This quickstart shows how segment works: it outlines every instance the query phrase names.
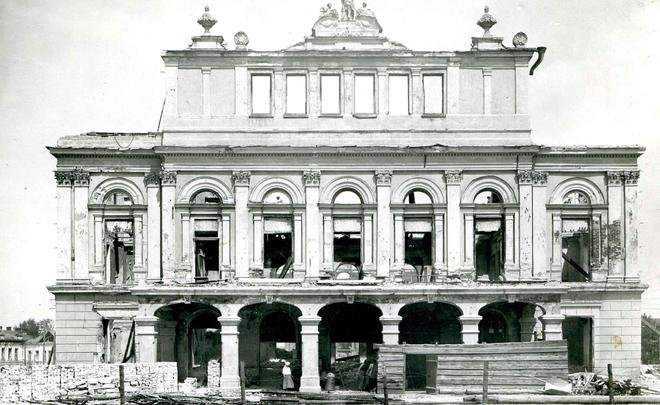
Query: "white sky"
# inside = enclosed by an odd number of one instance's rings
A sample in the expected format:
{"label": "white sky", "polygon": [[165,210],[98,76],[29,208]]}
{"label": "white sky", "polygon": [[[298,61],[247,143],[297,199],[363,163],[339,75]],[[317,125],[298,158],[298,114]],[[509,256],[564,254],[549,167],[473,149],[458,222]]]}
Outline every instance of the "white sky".
{"label": "white sky", "polygon": [[[202,29],[195,23],[207,2],[218,21],[212,32],[222,34],[231,47],[235,31],[244,30],[250,37],[250,48],[259,50],[282,49],[306,37],[326,0],[192,0],[184,1],[162,0],[85,0],[69,1],[3,0],[0,4],[0,106],[0,160],[2,191],[0,198],[0,325],[8,326],[26,318],[51,316],[52,299],[44,287],[54,281],[55,203],[54,160],[44,147],[55,144],[57,137],[91,131],[155,131],[164,94],[161,50],[184,48]],[[534,142],[542,144],[642,144],[648,148],[641,162],[643,172],[640,180],[642,264],[643,279],[652,286],[644,296],[644,309],[660,317],[660,269],[651,255],[660,241],[660,198],[659,163],[660,85],[660,1],[581,0],[577,1],[521,0],[496,0],[487,2],[498,23],[491,31],[509,44],[514,33],[522,30],[529,36],[529,46],[548,46],[545,61],[531,79],[530,99]],[[386,35],[416,50],[468,50],[471,37],[482,33],[475,23],[483,12],[484,1],[408,0],[368,0],[369,7],[375,11]],[[340,0],[333,0],[335,8],[340,8]]]}

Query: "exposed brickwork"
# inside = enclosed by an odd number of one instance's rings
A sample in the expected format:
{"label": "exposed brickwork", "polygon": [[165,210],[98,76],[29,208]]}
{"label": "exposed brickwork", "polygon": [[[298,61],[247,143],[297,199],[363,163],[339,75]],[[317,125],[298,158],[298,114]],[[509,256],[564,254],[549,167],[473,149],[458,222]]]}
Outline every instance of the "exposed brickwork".
{"label": "exposed brickwork", "polygon": [[[25,401],[42,401],[55,398],[59,395],[65,395],[72,392],[87,394],[110,394],[118,392],[119,382],[119,364],[89,364],[87,365],[16,365],[4,366],[0,368],[0,403],[4,404]],[[134,364],[124,364],[126,392],[130,392],[139,389],[143,392],[177,392],[177,370],[176,363],[150,363]]]}

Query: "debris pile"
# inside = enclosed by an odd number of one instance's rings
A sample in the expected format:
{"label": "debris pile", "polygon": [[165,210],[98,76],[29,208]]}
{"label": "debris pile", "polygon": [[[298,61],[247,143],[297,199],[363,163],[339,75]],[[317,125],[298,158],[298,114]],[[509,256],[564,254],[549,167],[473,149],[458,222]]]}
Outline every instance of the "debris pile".
{"label": "debris pile", "polygon": [[640,382],[643,387],[643,391],[647,391],[654,394],[660,393],[660,365],[642,365],[640,368]]}
{"label": "debris pile", "polygon": [[[573,395],[609,395],[608,378],[592,372],[580,372],[578,373],[569,374],[569,379],[573,387]],[[633,383],[631,379],[615,380],[612,381],[612,393],[615,395],[641,395],[641,387]]]}

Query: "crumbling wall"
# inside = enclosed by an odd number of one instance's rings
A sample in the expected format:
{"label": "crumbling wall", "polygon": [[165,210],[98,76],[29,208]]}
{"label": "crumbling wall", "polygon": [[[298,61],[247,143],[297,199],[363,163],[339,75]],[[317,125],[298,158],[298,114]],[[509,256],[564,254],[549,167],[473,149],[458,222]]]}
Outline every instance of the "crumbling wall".
{"label": "crumbling wall", "polygon": [[[16,365],[0,366],[0,403],[4,404],[9,403],[51,400],[59,396],[78,395],[118,395],[119,385],[119,364],[85,364],[67,365],[59,364],[57,365]],[[124,385],[127,393],[139,390],[146,393],[159,392],[177,392],[177,370],[176,363],[132,363],[124,365]]]}

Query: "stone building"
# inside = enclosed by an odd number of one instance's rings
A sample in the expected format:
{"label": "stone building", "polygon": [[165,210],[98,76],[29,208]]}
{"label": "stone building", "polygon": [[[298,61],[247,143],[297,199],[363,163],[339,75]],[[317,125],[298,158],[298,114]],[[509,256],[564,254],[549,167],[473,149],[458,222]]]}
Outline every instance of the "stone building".
{"label": "stone building", "polygon": [[46,332],[36,337],[32,337],[17,329],[12,329],[12,327],[6,327],[3,331],[0,327],[0,364],[37,364],[50,363],[54,337],[51,332]]}
{"label": "stone building", "polygon": [[543,58],[545,48],[528,47],[525,33],[517,33],[510,47],[489,31],[496,21],[488,11],[477,22],[485,33],[474,37],[469,50],[418,52],[385,37],[373,11],[343,0],[341,10],[324,6],[309,38],[281,51],[252,51],[246,33],[236,33],[233,47],[209,30],[216,22],[207,10],[198,22],[206,29],[187,49],[164,52],[166,95],[158,133],[90,133],[62,138],[49,150],[57,160],[57,283],[49,288],[56,298],[57,362],[121,362],[130,358],[132,344],[138,362],[177,361],[180,379],[190,376],[205,379],[209,360],[220,361],[220,386],[233,389],[239,385],[239,362],[244,361],[249,385],[277,385],[280,360],[290,360],[299,389],[318,392],[322,376],[344,359],[368,356],[375,343],[482,343],[568,339],[570,368],[602,370],[610,362],[617,374],[635,375],[640,361],[640,297],[646,286],[640,283],[637,250],[637,192],[639,147],[545,147],[532,143],[528,101],[531,75]]}

